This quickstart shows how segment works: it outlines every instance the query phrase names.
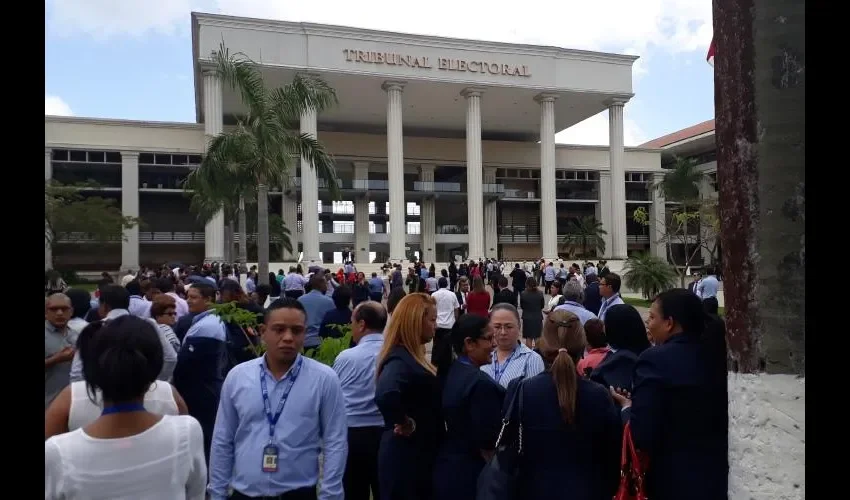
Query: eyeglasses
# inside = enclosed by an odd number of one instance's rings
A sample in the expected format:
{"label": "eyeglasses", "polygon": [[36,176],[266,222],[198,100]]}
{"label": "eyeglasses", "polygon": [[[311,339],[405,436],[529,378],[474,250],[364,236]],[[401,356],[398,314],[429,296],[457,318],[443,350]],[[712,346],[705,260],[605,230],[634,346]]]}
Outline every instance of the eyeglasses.
{"label": "eyeglasses", "polygon": [[493,325],[492,326],[494,331],[499,332],[497,331],[502,331],[509,332],[514,330],[517,329],[517,325],[513,324],[495,324]]}

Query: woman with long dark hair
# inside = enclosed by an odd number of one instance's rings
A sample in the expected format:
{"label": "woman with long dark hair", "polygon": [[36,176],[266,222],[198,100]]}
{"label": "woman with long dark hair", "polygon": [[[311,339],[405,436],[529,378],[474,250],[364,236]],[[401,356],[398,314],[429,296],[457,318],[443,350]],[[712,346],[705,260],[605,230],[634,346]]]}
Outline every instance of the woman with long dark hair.
{"label": "woman with long dark hair", "polygon": [[646,327],[640,314],[632,305],[620,304],[611,307],[607,310],[604,321],[605,327],[605,334],[610,349],[608,353],[591,372],[590,378],[606,387],[613,386],[631,390],[634,367],[640,354],[650,347],[646,332]]}

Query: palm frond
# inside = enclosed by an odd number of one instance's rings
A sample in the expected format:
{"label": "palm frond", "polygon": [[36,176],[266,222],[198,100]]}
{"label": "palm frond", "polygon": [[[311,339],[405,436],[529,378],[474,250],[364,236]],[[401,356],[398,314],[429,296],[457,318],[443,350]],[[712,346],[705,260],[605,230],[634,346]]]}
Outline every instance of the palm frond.
{"label": "palm frond", "polygon": [[316,173],[317,177],[326,181],[330,195],[333,200],[338,200],[340,196],[340,181],[336,172],[334,160],[321,143],[315,138],[308,134],[303,134],[297,135],[291,134],[281,138],[285,145],[283,150],[289,154],[296,157],[301,157],[308,161]]}
{"label": "palm frond", "polygon": [[272,89],[269,96],[270,106],[286,124],[292,128],[298,128],[293,126],[299,123],[301,115],[306,111],[311,109],[318,113],[338,105],[338,98],[334,89],[320,78],[300,74],[295,76],[291,83],[281,88]]}
{"label": "palm frond", "polygon": [[218,50],[212,53],[212,61],[215,67],[215,71],[226,85],[239,92],[243,103],[248,109],[248,115],[259,116],[266,106],[267,92],[259,68],[248,56],[241,52],[231,53],[222,41]]}

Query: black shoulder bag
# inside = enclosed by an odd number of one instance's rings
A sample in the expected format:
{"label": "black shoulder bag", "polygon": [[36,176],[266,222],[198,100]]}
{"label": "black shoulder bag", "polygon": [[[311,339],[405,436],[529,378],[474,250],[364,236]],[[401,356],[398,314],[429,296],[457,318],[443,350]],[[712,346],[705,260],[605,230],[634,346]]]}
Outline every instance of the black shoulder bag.
{"label": "black shoulder bag", "polygon": [[[517,390],[510,402],[506,415],[503,419],[501,429],[495,446],[496,450],[495,454],[485,466],[479,475],[477,482],[477,491],[476,500],[514,500],[519,497],[518,482],[522,452],[523,380],[518,385]],[[518,404],[517,418],[511,422],[511,417],[516,404]]]}

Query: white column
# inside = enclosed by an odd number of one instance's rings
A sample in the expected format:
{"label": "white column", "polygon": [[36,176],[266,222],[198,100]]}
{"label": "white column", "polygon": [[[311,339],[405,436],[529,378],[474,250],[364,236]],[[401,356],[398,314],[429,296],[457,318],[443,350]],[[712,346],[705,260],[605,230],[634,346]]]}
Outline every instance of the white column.
{"label": "white column", "polygon": [[[667,261],[667,242],[663,240],[665,233],[666,213],[665,200],[661,190],[651,188],[652,202],[651,210],[649,217],[650,253]],[[658,172],[653,174],[653,186],[657,185],[663,181],[664,176],[664,172]]]}
{"label": "white column", "polygon": [[[497,216],[497,202],[495,199],[487,202],[484,206],[484,230],[485,256],[488,258],[498,258],[498,239]],[[484,184],[496,184],[496,168],[489,167],[484,169]]]}
{"label": "white column", "polygon": [[[303,262],[310,263],[322,263],[319,242],[319,228],[318,203],[319,199],[317,174],[312,165],[308,160],[302,157],[301,162],[301,182],[302,230]],[[317,137],[317,115],[315,110],[308,110],[303,113],[300,119],[300,133]]]}
{"label": "white column", "polygon": [[602,223],[602,227],[607,233],[602,237],[605,244],[605,251],[598,257],[602,257],[611,255],[612,242],[611,201],[611,176],[609,171],[599,171],[599,201],[596,205],[596,212],[595,216],[597,220]]}
{"label": "white column", "polygon": [[[215,137],[223,133],[222,83],[218,75],[213,70],[205,70],[203,74],[204,96],[204,120],[205,136],[207,144]],[[205,224],[205,261],[223,261],[225,253],[225,219],[223,209]]]}
{"label": "white column", "polygon": [[554,103],[557,97],[553,94],[540,94],[535,99],[539,102],[541,114],[540,123],[540,155],[541,167],[540,186],[541,208],[541,237],[542,257],[547,261],[557,260],[558,256],[556,201],[555,188],[555,169],[556,165],[555,146],[555,120]]}
{"label": "white column", "polygon": [[627,258],[627,237],[625,191],[624,145],[623,111],[626,100],[622,99],[615,99],[609,102],[609,158],[611,177],[611,203],[612,223],[611,230],[612,247],[610,252],[611,258],[619,260]]}
{"label": "white column", "polygon": [[[52,180],[52,150],[49,148],[45,148],[45,182]],[[45,240],[45,255],[44,260],[45,270],[52,269],[52,249],[46,235]],[[47,223],[45,220],[45,233],[47,236]]]}
{"label": "white column", "polygon": [[481,123],[481,89],[467,88],[460,93],[465,97],[467,103],[466,124],[466,152],[467,186],[468,228],[469,250],[468,259],[478,260],[484,257],[484,230],[483,209]]}
{"label": "white column", "polygon": [[291,188],[284,188],[282,196],[282,219],[286,227],[290,233],[290,240],[293,250],[291,253],[284,251],[283,261],[288,262],[298,261],[299,252],[298,247],[300,239],[300,234],[297,230],[297,193]]}
{"label": "white column", "polygon": [[[122,184],[122,216],[139,218],[139,152],[121,152],[122,164],[121,170]],[[122,262],[121,267],[123,271],[139,271],[139,227],[135,225],[131,228],[123,230],[123,239],[121,245]]]}
{"label": "white column", "polygon": [[[422,260],[429,264],[436,261],[436,226],[435,215],[436,209],[434,197],[430,196],[422,200],[421,211],[421,246],[420,251]],[[421,182],[434,182],[434,175],[435,165],[431,164],[422,164],[420,168]]]}
{"label": "white column", "polygon": [[404,172],[402,96],[405,82],[393,81],[387,81],[381,87],[387,94],[387,151],[389,191],[390,253],[391,262],[396,263],[405,261],[406,209],[404,194]]}
{"label": "white column", "polygon": [[[357,196],[354,202],[355,222],[355,259],[357,264],[364,264],[371,263],[370,258],[369,206],[369,200],[365,194]],[[354,180],[368,181],[369,162],[363,161],[354,161]]]}

